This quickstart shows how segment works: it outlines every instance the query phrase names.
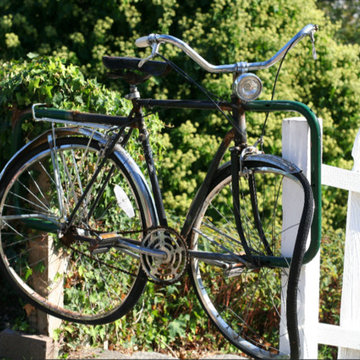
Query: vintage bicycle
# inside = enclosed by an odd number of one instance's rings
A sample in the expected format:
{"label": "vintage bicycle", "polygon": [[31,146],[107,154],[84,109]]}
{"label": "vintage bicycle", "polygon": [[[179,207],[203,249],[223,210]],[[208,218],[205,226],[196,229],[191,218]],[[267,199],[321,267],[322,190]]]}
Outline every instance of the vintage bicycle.
{"label": "vintage bicycle", "polygon": [[[104,57],[103,62],[114,77],[122,78],[130,84],[129,98],[134,106],[127,117],[55,109],[42,105],[33,105],[32,112],[34,120],[52,122],[52,128],[28,143],[15,154],[2,170],[0,177],[0,267],[5,277],[31,303],[48,313],[65,320],[88,324],[104,324],[123,316],[138,302],[148,280],[165,285],[178,282],[187,270],[202,305],[214,324],[229,341],[250,356],[257,358],[299,358],[299,333],[296,308],[298,280],[302,264],[311,260],[318,250],[320,235],[320,131],[316,117],[306,105],[290,101],[255,101],[262,89],[261,80],[252,71],[268,68],[284,58],[288,51],[307,35],[313,42],[317,26],[311,24],[306,26],[268,61],[214,66],[210,64],[183,41],[172,36],[151,34],[136,41],[138,47],[151,47],[151,55],[145,59],[133,58]],[[210,164],[205,178],[194,198],[180,232],[169,228],[150,144],[143,108],[180,108],[220,111],[229,122],[229,128]],[[158,49],[162,43],[169,43],[180,48],[206,71],[214,73],[234,73],[231,101],[215,101],[208,92],[206,100],[170,100],[142,99],[136,86],[152,76],[163,76],[173,69],[192,80],[169,60],[155,61],[152,57],[161,56]],[[254,146],[247,143],[245,113],[249,111],[268,113],[272,111],[295,111],[304,115],[310,125],[312,144],[311,185],[297,166],[280,157],[262,153],[260,138]],[[283,227],[282,195],[290,184],[303,194],[302,211],[290,226]],[[125,149],[134,131],[142,148],[150,186],[139,167]],[[296,242],[292,256],[282,255],[281,241],[288,231]],[[280,351],[281,343],[290,338],[290,352]],[[311,242],[306,251],[306,240],[311,227]],[[222,161],[227,151],[231,153],[229,162]]]}

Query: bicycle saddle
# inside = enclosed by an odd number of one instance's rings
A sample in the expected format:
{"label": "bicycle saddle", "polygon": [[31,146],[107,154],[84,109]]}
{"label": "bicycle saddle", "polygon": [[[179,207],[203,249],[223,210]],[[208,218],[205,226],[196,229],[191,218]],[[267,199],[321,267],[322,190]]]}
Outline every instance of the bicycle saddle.
{"label": "bicycle saddle", "polygon": [[114,79],[121,78],[128,82],[129,84],[136,85],[141,83],[147,80],[152,76],[162,76],[167,74],[172,68],[165,62],[159,61],[147,61],[143,66],[139,68],[138,64],[143,59],[137,58],[104,56],[102,59],[105,67],[111,70],[109,76]]}

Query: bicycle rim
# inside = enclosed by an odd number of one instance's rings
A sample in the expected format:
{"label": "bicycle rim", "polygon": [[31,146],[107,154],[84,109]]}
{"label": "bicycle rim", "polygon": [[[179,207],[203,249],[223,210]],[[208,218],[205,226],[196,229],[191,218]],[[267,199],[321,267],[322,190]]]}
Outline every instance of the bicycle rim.
{"label": "bicycle rim", "polygon": [[[52,146],[44,144],[22,158],[5,176],[0,188],[0,217],[1,221],[0,240],[0,251],[2,267],[6,276],[29,301],[49,313],[63,319],[84,323],[97,324],[112,321],[123,315],[134,305],[144,289],[146,279],[141,269],[139,256],[129,251],[121,252],[111,248],[97,254],[93,251],[96,246],[90,242],[69,237],[61,237],[61,226],[69,215],[101,161],[99,144],[92,139],[74,137],[58,139]],[[125,237],[141,241],[144,218],[143,210],[139,206],[139,195],[133,188],[121,166],[114,157],[108,159],[76,215],[73,224],[73,233],[82,236],[97,238],[99,234],[126,233]]]}
{"label": "bicycle rim", "polygon": [[[205,260],[193,258],[191,262],[191,273],[197,294],[204,308],[214,323],[227,339],[245,353],[256,358],[280,358],[289,356],[287,342],[288,334],[286,324],[285,297],[287,289],[287,280],[288,268],[257,266],[248,266],[241,262],[237,264],[224,261]],[[284,250],[281,239],[296,237],[299,226],[301,213],[289,223],[289,218],[283,221],[284,215],[282,200],[284,193],[289,191],[303,193],[302,185],[296,178],[302,174],[290,174],[260,163],[245,166],[244,172],[240,174],[239,182],[240,194],[240,215],[246,240],[254,256],[272,256],[281,257]],[[230,171],[224,171],[218,177],[208,195],[194,224],[190,247],[195,250],[244,256],[245,252],[236,228],[232,204],[232,184]],[[256,193],[251,188],[251,183],[256,189]]]}

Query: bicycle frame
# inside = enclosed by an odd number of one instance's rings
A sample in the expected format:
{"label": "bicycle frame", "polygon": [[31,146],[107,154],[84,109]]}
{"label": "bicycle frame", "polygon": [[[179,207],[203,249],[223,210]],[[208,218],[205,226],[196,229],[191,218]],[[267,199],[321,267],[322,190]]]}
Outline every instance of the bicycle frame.
{"label": "bicycle frame", "polygon": [[[244,119],[242,117],[245,111],[267,112],[280,111],[284,112],[289,111],[297,112],[305,117],[310,128],[311,138],[311,186],[313,191],[315,204],[314,215],[311,231],[311,241],[304,257],[304,263],[311,261],[318,251],[320,247],[321,231],[321,132],[318,120],[310,108],[301,103],[293,101],[255,101],[245,104],[237,103],[219,103],[220,108],[224,110],[235,110],[233,113],[233,119],[243,133],[237,136],[234,129],[227,133],[219,147],[211,163],[204,181],[200,187],[191,205],[181,232],[182,236],[187,237],[192,229],[194,219],[197,215],[195,212],[199,204],[203,203],[208,189],[211,182],[227,149],[232,141],[242,143],[246,143],[246,132]],[[147,107],[180,108],[186,108],[208,110],[215,110],[216,106],[211,102],[207,101],[181,100],[154,100],[137,100],[137,104]],[[273,265],[280,266],[288,266],[288,259],[283,259],[267,257],[268,261]]]}
{"label": "bicycle frame", "polygon": [[[232,112],[233,121],[240,133],[233,128],[225,135],[210,165],[206,176],[193,200],[180,234],[186,239],[191,232],[199,207],[203,202],[221,161],[232,141],[237,145],[244,146],[246,139],[245,119],[244,115],[246,111],[262,112],[285,111],[292,111],[297,112],[304,116],[309,124],[311,137],[311,186],[313,191],[315,204],[314,215],[311,230],[311,241],[304,257],[304,263],[309,262],[317,253],[320,247],[321,229],[321,136],[319,123],[314,113],[304,104],[292,101],[255,101],[243,104],[234,99],[232,103],[222,102],[216,104],[223,110]],[[143,149],[159,222],[160,226],[167,226],[167,220],[154,162],[142,111],[142,107],[180,108],[208,110],[217,110],[215,103],[208,101],[186,100],[171,100],[133,99],[134,108],[128,117],[119,117],[94,114],[88,114],[54,109],[38,108],[34,109],[34,114],[42,120],[47,120],[74,124],[79,125],[83,122],[94,124],[105,124],[121,126],[130,126],[139,128],[139,137]],[[269,266],[287,267],[290,259],[268,256],[259,258],[260,262]],[[201,257],[196,251],[190,251],[190,256]],[[112,150],[116,143],[114,140],[107,151]]]}

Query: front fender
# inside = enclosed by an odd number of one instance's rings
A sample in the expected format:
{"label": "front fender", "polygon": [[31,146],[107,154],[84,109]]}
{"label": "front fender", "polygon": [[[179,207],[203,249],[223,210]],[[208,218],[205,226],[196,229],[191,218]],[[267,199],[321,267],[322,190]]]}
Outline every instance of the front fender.
{"label": "front fender", "polygon": [[252,161],[257,162],[262,162],[266,165],[274,167],[283,171],[291,174],[300,173],[302,170],[294,164],[278,156],[269,154],[254,154],[246,157],[244,161],[245,165],[247,163],[251,163]]}

